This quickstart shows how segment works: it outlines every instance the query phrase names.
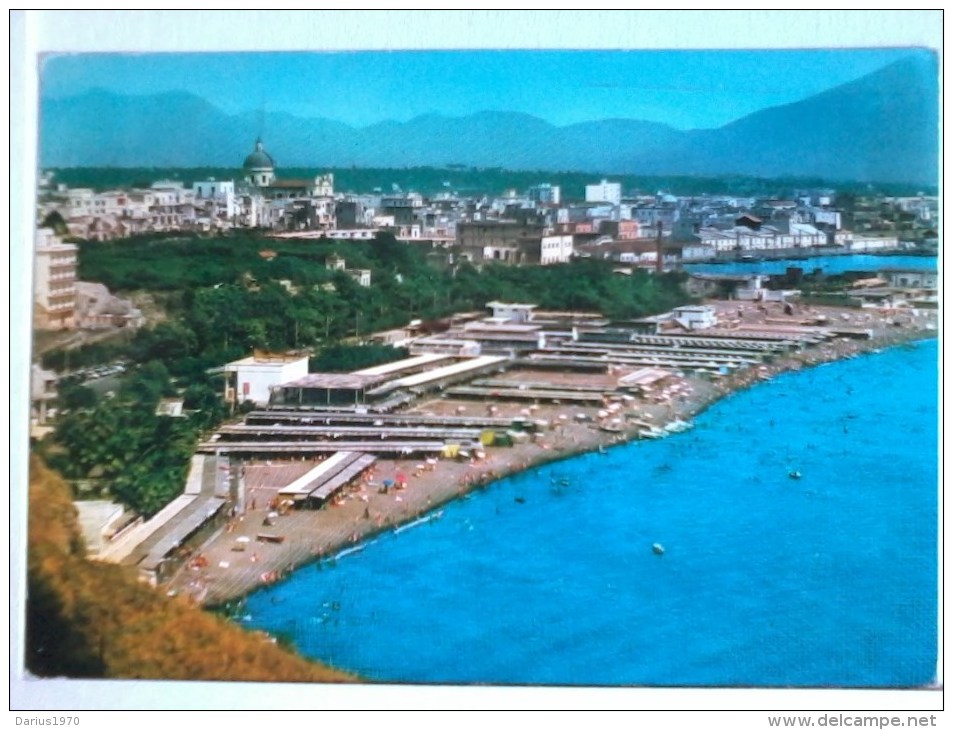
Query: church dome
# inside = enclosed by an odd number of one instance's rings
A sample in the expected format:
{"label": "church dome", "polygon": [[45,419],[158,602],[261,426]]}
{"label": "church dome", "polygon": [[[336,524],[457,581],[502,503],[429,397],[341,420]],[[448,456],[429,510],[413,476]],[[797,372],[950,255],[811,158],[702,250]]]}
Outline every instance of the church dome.
{"label": "church dome", "polygon": [[246,157],[243,165],[243,169],[250,170],[269,169],[273,170],[275,166],[273,159],[264,151],[263,144],[259,138],[256,142],[255,151]]}

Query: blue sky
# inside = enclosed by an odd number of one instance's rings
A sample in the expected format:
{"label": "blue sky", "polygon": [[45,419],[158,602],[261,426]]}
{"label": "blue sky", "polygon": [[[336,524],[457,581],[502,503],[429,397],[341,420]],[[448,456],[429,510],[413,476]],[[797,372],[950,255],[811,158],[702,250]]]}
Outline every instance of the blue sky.
{"label": "blue sky", "polygon": [[717,127],[765,107],[793,102],[861,76],[918,51],[909,47],[823,50],[623,51],[404,51],[308,53],[221,53],[77,54],[45,57],[41,65],[41,96],[65,97],[96,88],[135,95],[171,91],[190,91],[229,113],[262,109],[305,117],[323,116],[360,127],[387,119],[404,121],[427,112],[459,116],[487,109],[530,113],[558,125],[604,118],[632,118],[666,123],[680,129]]}

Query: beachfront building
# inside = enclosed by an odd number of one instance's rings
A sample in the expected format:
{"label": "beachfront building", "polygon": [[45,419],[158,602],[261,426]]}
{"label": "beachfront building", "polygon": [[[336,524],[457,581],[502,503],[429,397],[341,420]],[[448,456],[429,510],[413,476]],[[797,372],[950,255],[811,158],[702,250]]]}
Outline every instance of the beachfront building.
{"label": "beachfront building", "polygon": [[673,310],[673,317],[675,321],[684,327],[689,330],[706,329],[718,325],[718,320],[715,308],[709,305],[689,305],[687,306],[678,307]]}
{"label": "beachfront building", "polygon": [[386,381],[386,376],[378,374],[346,373],[307,373],[292,380],[283,381],[274,390],[273,404],[278,405],[341,407],[347,406],[362,407],[368,403],[368,391]]}
{"label": "beachfront building", "polygon": [[249,401],[261,406],[267,405],[271,398],[272,391],[277,385],[307,376],[309,359],[307,355],[257,352],[251,356],[226,364],[223,369],[226,374],[224,397],[227,403],[236,404]]}
{"label": "beachfront building", "polygon": [[501,322],[524,323],[529,322],[533,317],[533,311],[538,306],[533,304],[507,303],[496,301],[490,301],[486,305],[492,312],[492,319]]}
{"label": "beachfront building", "polygon": [[479,344],[481,353],[501,354],[514,356],[521,352],[526,352],[545,347],[546,343],[546,334],[540,325],[497,320],[493,317],[482,321],[466,323],[461,330],[451,331],[452,334],[463,339],[475,341]]}
{"label": "beachfront building", "polygon": [[462,357],[477,357],[481,355],[481,347],[477,341],[470,339],[451,338],[438,335],[415,338],[409,345],[409,350],[412,355],[433,354],[447,354]]}

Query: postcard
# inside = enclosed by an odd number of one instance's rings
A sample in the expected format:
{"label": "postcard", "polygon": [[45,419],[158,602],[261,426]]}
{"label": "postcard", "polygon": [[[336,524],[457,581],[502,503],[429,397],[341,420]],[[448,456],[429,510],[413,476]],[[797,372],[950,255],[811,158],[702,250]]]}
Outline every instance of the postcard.
{"label": "postcard", "polygon": [[[440,43],[312,45],[250,44],[247,25],[405,23],[422,30],[480,21],[604,24],[699,23],[693,12],[431,14],[426,12],[150,13],[78,12],[104,34],[107,27],[237,27],[236,44],[153,42],[137,47],[77,36],[77,46],[49,40],[59,21],[44,13],[17,17],[43,31],[35,59],[35,151],[23,196],[33,215],[14,242],[30,270],[20,299],[31,314],[21,376],[29,386],[29,439],[22,439],[24,557],[14,573],[23,603],[20,707],[38,711],[70,707],[57,688],[73,689],[73,709],[139,709],[89,690],[117,680],[175,683],[159,707],[204,709],[308,707],[309,696],[333,707],[356,684],[386,707],[397,692],[442,686],[471,704],[482,688],[523,689],[532,705],[557,707],[567,696],[657,701],[672,689],[708,708],[744,709],[726,690],[791,688],[832,702],[846,690],[900,691],[917,724],[942,697],[938,510],[939,62],[935,43],[891,42],[891,17],[939,28],[935,12],[840,14],[884,31],[887,41],[763,45],[591,44]],[[729,28],[748,15],[714,10],[707,17]],[[767,17],[820,21],[821,11]],[[202,686],[227,699],[195,699]]]}

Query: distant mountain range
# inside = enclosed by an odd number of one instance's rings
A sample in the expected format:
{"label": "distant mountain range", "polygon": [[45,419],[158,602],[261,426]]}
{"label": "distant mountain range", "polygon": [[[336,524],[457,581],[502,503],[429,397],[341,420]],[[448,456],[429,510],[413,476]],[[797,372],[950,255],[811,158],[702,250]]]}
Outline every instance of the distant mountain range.
{"label": "distant mountain range", "polygon": [[[937,65],[929,54],[914,55],[854,81],[791,104],[761,110],[717,129],[681,131],[663,124],[629,119],[608,119],[558,127],[526,113],[484,112],[459,118],[428,114],[405,122],[381,122],[361,129],[323,118],[301,118],[285,113],[266,114],[263,123],[265,148],[276,161],[279,174],[282,167],[394,167],[459,165],[533,170],[602,172],[607,174],[800,176],[849,181],[936,185],[938,178],[939,98]],[[125,96],[97,90],[75,97],[41,100],[40,155],[42,167],[151,167],[240,166],[263,126],[258,112],[228,115],[201,98],[183,92],[150,96]]]}

